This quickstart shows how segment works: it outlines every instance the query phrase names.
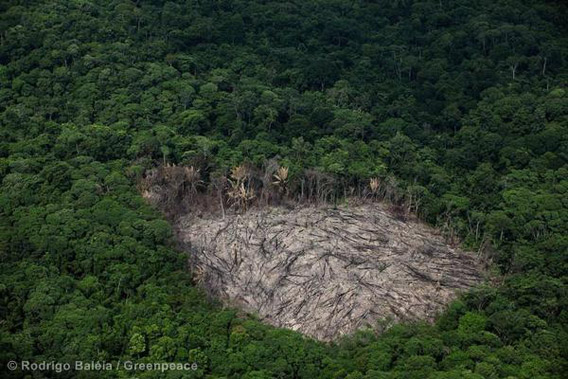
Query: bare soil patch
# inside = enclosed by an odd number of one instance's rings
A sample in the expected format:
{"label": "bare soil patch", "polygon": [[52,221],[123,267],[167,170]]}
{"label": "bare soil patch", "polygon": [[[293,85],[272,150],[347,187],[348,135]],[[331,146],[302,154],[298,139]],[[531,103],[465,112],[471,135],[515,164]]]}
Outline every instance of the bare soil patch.
{"label": "bare soil patch", "polygon": [[206,289],[226,303],[256,314],[264,321],[275,326],[293,329],[320,340],[331,340],[366,326],[376,327],[378,321],[431,320],[460,292],[482,281],[482,266],[475,255],[447,245],[437,231],[417,221],[402,221],[394,217],[381,205],[373,202],[353,206],[336,208],[329,206],[298,206],[292,209],[280,207],[253,208],[243,214],[227,214],[225,218],[211,214],[204,216],[190,214],[179,218],[175,225],[179,241],[190,254],[191,265],[197,278]]}

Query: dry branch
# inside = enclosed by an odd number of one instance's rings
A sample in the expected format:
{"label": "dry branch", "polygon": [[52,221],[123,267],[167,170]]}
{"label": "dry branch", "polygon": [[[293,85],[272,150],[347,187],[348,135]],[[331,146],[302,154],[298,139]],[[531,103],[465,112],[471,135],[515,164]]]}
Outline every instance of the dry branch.
{"label": "dry branch", "polygon": [[183,246],[192,247],[190,263],[199,269],[199,282],[206,288],[232,305],[238,305],[274,325],[293,329],[322,340],[330,340],[368,325],[377,325],[378,320],[430,320],[460,291],[481,281],[481,270],[475,256],[446,246],[441,238],[434,230],[415,222],[404,223],[390,216],[384,208],[376,204],[363,204],[347,209],[332,209],[324,207],[301,207],[291,210],[277,208],[251,209],[243,214],[228,213],[225,218],[188,216],[179,220],[176,229]]}

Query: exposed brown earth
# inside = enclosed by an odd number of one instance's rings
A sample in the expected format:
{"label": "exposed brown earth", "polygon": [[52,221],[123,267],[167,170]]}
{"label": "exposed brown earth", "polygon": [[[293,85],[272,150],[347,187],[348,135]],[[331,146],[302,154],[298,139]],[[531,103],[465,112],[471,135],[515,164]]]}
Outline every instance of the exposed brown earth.
{"label": "exposed brown earth", "polygon": [[431,320],[460,292],[482,281],[481,264],[475,255],[447,245],[444,240],[434,229],[415,221],[402,221],[392,216],[381,204],[365,203],[354,206],[334,208],[330,206],[298,206],[293,209],[277,207],[253,208],[243,214],[228,213],[225,218],[215,215],[199,216],[192,214],[179,218],[175,225],[178,239],[190,255],[190,262],[197,278],[207,290],[228,304],[256,314],[264,321],[275,326],[293,329],[320,340],[329,340],[367,326],[376,326],[378,321]]}

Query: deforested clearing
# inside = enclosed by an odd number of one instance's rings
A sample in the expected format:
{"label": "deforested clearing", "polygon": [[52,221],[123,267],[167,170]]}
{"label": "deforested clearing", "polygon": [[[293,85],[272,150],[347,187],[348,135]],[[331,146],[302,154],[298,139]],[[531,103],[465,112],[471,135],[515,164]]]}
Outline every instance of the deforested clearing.
{"label": "deforested clearing", "polygon": [[363,203],[352,206],[309,206],[253,208],[241,214],[230,213],[225,216],[189,214],[178,219],[175,225],[178,240],[188,253],[194,275],[204,288],[227,304],[257,315],[264,322],[298,331],[317,339],[328,341],[361,328],[387,325],[393,322],[420,320],[431,321],[460,292],[482,281],[482,265],[476,255],[448,245],[437,231],[417,221],[401,221],[388,212],[385,206],[375,203]]}

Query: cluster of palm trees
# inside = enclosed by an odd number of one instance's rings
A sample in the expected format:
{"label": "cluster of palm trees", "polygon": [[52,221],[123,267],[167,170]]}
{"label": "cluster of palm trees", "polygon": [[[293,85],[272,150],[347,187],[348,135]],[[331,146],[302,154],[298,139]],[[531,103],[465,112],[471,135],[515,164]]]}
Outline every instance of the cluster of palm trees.
{"label": "cluster of palm trees", "polygon": [[389,176],[383,178],[373,177],[358,185],[358,192],[352,185],[332,175],[313,169],[306,169],[300,174],[292,177],[289,167],[282,166],[275,161],[269,164],[262,170],[247,164],[241,164],[233,167],[228,174],[213,176],[204,181],[201,171],[193,166],[185,166],[167,163],[157,168],[147,171],[140,184],[140,189],[143,195],[161,208],[170,211],[186,210],[188,206],[205,206],[212,202],[199,195],[216,197],[223,215],[227,207],[240,211],[246,211],[253,204],[262,205],[277,204],[283,201],[322,203],[336,202],[343,197],[354,196],[374,200],[385,200],[394,205],[402,206],[408,213],[418,210],[418,199],[416,195],[403,193],[396,178]]}

